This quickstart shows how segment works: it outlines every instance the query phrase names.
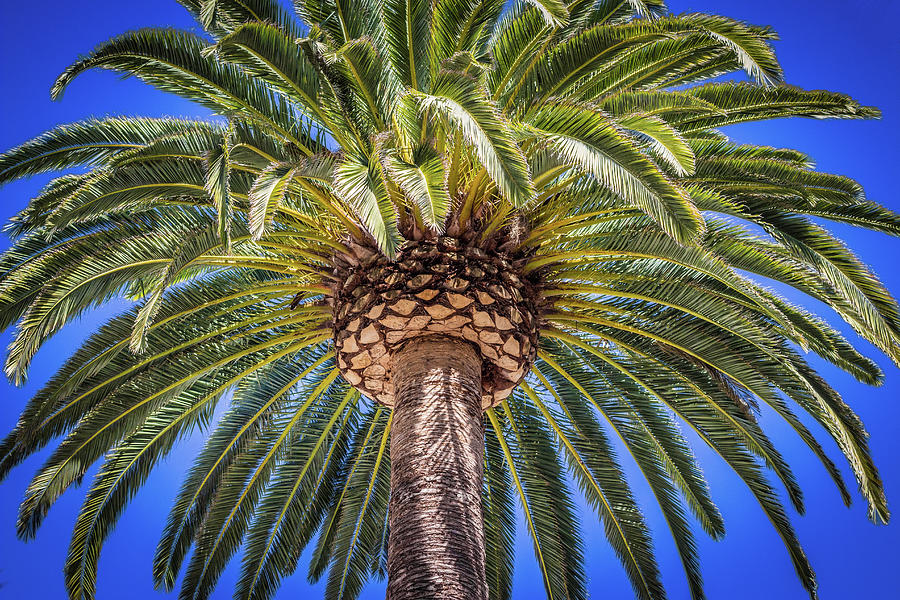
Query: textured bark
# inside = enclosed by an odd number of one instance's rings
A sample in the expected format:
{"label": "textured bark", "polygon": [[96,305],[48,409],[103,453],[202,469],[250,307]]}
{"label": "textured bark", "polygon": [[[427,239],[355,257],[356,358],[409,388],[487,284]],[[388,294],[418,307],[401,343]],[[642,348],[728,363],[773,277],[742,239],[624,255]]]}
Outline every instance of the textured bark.
{"label": "textured bark", "polygon": [[541,312],[544,306],[537,277],[523,273],[524,258],[489,252],[447,236],[435,239],[404,243],[394,258],[376,254],[335,271],[333,324],[338,365],[345,379],[367,396],[387,406],[394,406],[394,395],[391,368],[391,356],[412,338],[436,336],[463,339],[479,349],[482,362],[482,409],[499,405],[521,381],[535,360]]}
{"label": "textured bark", "polygon": [[457,339],[445,337],[424,337],[411,340],[393,356],[395,400],[391,440],[391,492],[389,508],[388,585],[387,600],[486,600],[488,596],[485,571],[485,555],[481,500],[483,445],[481,398],[481,358],[472,346]]}

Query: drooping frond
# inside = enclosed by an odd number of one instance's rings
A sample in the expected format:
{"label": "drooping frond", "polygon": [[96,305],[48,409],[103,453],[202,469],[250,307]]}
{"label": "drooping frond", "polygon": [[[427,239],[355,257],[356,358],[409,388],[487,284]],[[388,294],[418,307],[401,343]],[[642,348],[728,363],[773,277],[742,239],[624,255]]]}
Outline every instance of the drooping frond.
{"label": "drooping frond", "polygon": [[[650,528],[629,473],[642,479],[665,521],[694,600],[705,598],[697,535],[722,538],[726,527],[683,428],[687,428],[743,481],[781,539],[803,586],[815,597],[816,581],[784,504],[801,513],[809,501],[762,414],[778,420],[816,457],[847,505],[854,496],[822,442],[830,438],[847,462],[873,522],[888,521],[887,502],[861,420],[803,356],[810,351],[867,384],[879,385],[887,375],[830,324],[769,286],[786,286],[825,305],[894,362],[900,365],[900,309],[888,288],[828,227],[832,221],[899,236],[900,215],[868,198],[852,178],[816,171],[811,157],[793,149],[734,143],[719,129],[732,124],[787,117],[874,119],[879,113],[843,94],[784,85],[770,29],[719,16],[669,13],[661,0],[434,0],[295,0],[293,12],[277,0],[181,0],[205,34],[146,28],[108,40],[65,70],[51,90],[55,99],[86,69],[105,68],[196,102],[215,115],[208,120],[108,117],[63,125],[0,155],[0,185],[35,175],[61,172],[5,226],[12,244],[0,257],[0,327],[14,328],[4,370],[14,383],[24,383],[35,356],[53,335],[100,305],[118,301],[122,309],[84,342],[26,404],[13,430],[0,442],[0,477],[48,445],[53,448],[25,492],[16,529],[23,539],[34,536],[54,502],[99,463],[76,521],[65,565],[65,587],[74,600],[93,600],[101,548],[127,505],[163,458],[194,430],[207,437],[173,502],[153,560],[153,583],[190,600],[208,599],[231,559],[241,561],[235,598],[268,600],[297,568],[324,582],[326,599],[357,598],[368,580],[386,576],[392,411],[358,390],[364,373],[387,374],[383,357],[415,331],[462,337],[481,351],[485,386],[502,380],[510,397],[486,411],[482,490],[487,582],[491,600],[512,596],[517,505],[549,598],[585,598],[587,585],[575,494],[582,494],[638,597],[653,600],[666,597]],[[379,325],[386,345],[366,342]]]}

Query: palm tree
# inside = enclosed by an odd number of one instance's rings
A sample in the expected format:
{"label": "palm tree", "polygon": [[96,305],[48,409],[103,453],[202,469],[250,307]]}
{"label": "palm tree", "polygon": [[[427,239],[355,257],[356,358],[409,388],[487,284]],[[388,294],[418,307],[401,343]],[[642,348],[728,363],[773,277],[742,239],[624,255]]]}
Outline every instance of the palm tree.
{"label": "palm tree", "polygon": [[[714,539],[724,535],[723,521],[681,427],[688,427],[743,479],[778,533],[805,588],[815,597],[816,580],[768,474],[775,474],[798,513],[805,504],[791,469],[756,418],[762,405],[785,420],[822,462],[848,505],[851,492],[797,411],[820,424],[845,455],[875,523],[889,519],[883,491],[860,420],[800,354],[810,350],[868,384],[881,383],[881,370],[825,322],[761,283],[775,281],[823,302],[896,363],[900,361],[900,310],[888,291],[842,242],[817,223],[830,220],[899,235],[900,217],[869,200],[851,179],[815,171],[808,156],[793,150],[733,143],[717,129],[725,125],[786,116],[872,118],[879,113],[841,94],[784,86],[768,29],[703,14],[671,16],[659,0],[534,1],[506,5],[503,0],[297,0],[298,21],[275,0],[182,0],[209,35],[150,28],[115,37],[67,69],[52,88],[54,98],[81,72],[98,66],[133,76],[213,110],[213,120],[105,118],[61,126],[0,156],[0,183],[44,172],[87,167],[54,179],[7,227],[14,245],[0,257],[0,327],[17,325],[4,370],[19,385],[40,345],[67,323],[112,298],[132,299],[135,306],[101,326],[33,398],[0,448],[0,475],[62,435],[26,492],[17,527],[20,537],[32,538],[53,502],[102,458],[76,523],[64,572],[71,599],[93,599],[100,548],[129,500],[178,441],[197,428],[211,429],[174,502],[152,565],[156,585],[171,590],[189,554],[181,598],[206,599],[229,560],[243,550],[236,598],[271,598],[312,542],[309,578],[327,577],[327,598],[355,598],[369,577],[388,576],[388,598],[502,599],[510,597],[516,503],[522,508],[549,598],[585,598],[583,556],[572,482],[595,511],[639,598],[665,597],[649,533],[615,451],[624,451],[646,479],[670,528],[693,598],[704,598],[691,517]],[[744,70],[753,82],[715,79]],[[214,410],[224,402],[228,408],[211,428]]]}

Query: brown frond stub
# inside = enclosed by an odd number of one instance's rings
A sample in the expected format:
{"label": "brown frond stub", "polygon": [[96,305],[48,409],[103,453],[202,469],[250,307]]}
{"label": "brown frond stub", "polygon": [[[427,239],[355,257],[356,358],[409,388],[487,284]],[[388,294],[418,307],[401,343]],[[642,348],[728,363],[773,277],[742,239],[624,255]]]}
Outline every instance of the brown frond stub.
{"label": "brown frond stub", "polygon": [[520,261],[499,253],[489,253],[452,237],[406,242],[393,261],[381,255],[373,255],[340,269],[343,280],[335,296],[334,329],[338,364],[347,380],[365,394],[389,406],[395,402],[391,375],[393,355],[409,340],[424,336],[444,336],[468,341],[477,349],[482,359],[482,404],[484,409],[498,404],[507,397],[528,371],[536,355],[540,301],[538,286],[521,272]]}

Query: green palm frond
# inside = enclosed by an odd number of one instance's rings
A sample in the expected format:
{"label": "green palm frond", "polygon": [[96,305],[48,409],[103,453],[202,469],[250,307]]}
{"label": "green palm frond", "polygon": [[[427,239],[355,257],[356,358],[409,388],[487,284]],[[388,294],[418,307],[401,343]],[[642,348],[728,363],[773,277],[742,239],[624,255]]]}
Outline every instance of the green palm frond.
{"label": "green palm frond", "polygon": [[319,436],[310,436],[311,448],[301,446],[298,459],[292,460],[292,468],[281,474],[264,499],[260,509],[260,516],[249,531],[238,595],[249,598],[268,598],[273,596],[281,578],[291,574],[297,566],[300,554],[326,518],[329,504],[332,500],[340,468],[349,450],[349,430],[353,429],[359,416],[355,406],[349,404],[358,401],[359,393],[351,389],[343,397],[337,409],[322,411],[329,420]]}
{"label": "green palm frond", "polygon": [[[392,411],[353,388],[337,343],[349,309],[381,311],[357,285],[365,275],[390,272],[391,282],[374,291],[393,301],[425,265],[447,275],[449,288],[509,283],[508,296],[533,294],[537,355],[508,399],[485,412],[482,503],[489,598],[507,600],[512,594],[517,509],[521,511],[549,599],[576,599],[588,596],[576,493],[596,516],[638,599],[666,598],[652,535],[628,472],[648,486],[666,524],[694,600],[705,598],[697,535],[722,538],[726,527],[683,426],[744,482],[781,539],[803,585],[815,598],[816,580],[784,504],[801,513],[809,501],[762,414],[776,418],[817,458],[847,505],[854,497],[823,442],[830,438],[846,460],[874,523],[890,518],[883,488],[861,420],[802,355],[811,352],[867,384],[880,385],[887,375],[834,326],[769,286],[787,286],[827,307],[893,361],[900,365],[900,307],[880,279],[829,228],[835,222],[900,236],[900,214],[875,203],[851,177],[815,171],[813,158],[793,149],[734,143],[719,127],[785,117],[863,119],[880,115],[845,94],[787,86],[772,48],[773,30],[718,16],[670,13],[660,0],[532,0],[508,3],[497,0],[296,0],[293,12],[275,0],[181,0],[205,34],[146,28],[111,39],[66,69],[51,89],[57,99],[79,74],[96,67],[134,77],[214,111],[211,120],[109,117],[60,126],[0,155],[0,184],[44,173],[58,174],[4,228],[12,243],[0,257],[0,328],[15,328],[5,360],[6,376],[22,385],[37,352],[59,331],[98,306],[117,300],[124,308],[88,338],[26,404],[13,430],[0,443],[0,477],[49,445],[53,448],[25,492],[16,530],[32,538],[55,501],[99,463],[76,521],[63,572],[72,600],[94,599],[100,551],[123,511],[164,457],[194,430],[207,436],[170,509],[153,561],[153,584],[191,600],[209,598],[230,560],[241,557],[235,598],[268,600],[298,567],[324,584],[327,599],[356,599],[368,581],[386,576]],[[485,266],[456,268],[464,254]]]}
{"label": "green palm frond", "polygon": [[622,198],[628,198],[646,212],[667,232],[679,241],[689,242],[701,233],[703,225],[698,211],[686,194],[672,183],[647,156],[641,153],[637,145],[600,112],[577,104],[553,103],[537,109],[527,121],[539,131],[547,134],[548,150],[555,153],[564,163],[576,165],[592,175],[603,185]]}
{"label": "green palm frond", "polygon": [[583,554],[573,504],[568,487],[563,479],[563,469],[549,433],[537,424],[537,415],[533,408],[523,405],[517,410],[508,407],[503,416],[505,428],[491,408],[487,413],[503,452],[526,519],[548,598],[586,598],[583,568]]}
{"label": "green palm frond", "polygon": [[497,436],[490,421],[485,423],[485,456],[483,504],[487,561],[487,577],[490,600],[506,600],[511,599],[515,552],[514,544],[515,534],[515,493],[513,489],[509,471],[505,468],[504,455]]}
{"label": "green palm frond", "polygon": [[371,575],[380,573],[384,576],[382,555],[386,541],[387,514],[390,464],[387,450],[391,423],[391,414],[382,408],[378,408],[367,420],[371,423],[361,444],[357,447],[354,459],[348,464],[347,485],[340,500],[340,513],[334,526],[335,532],[330,552],[331,566],[325,592],[326,596],[333,598],[357,598],[363,585]]}

